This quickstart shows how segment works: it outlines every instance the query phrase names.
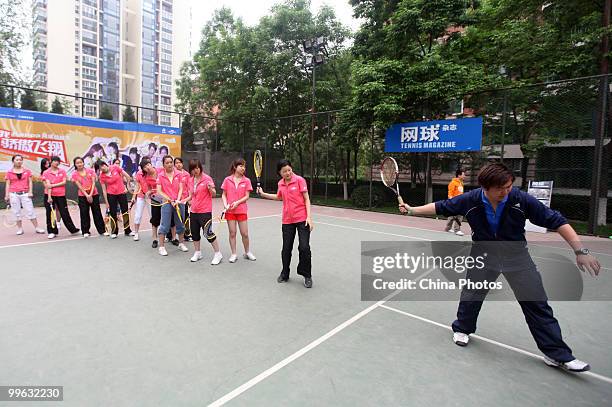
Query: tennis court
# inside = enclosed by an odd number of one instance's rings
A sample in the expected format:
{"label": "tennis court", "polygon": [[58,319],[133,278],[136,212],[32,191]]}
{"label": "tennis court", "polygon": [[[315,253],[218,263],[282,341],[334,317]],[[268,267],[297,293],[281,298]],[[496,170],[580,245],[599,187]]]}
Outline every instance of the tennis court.
{"label": "tennis court", "polygon": [[[578,358],[592,363],[592,372],[575,375],[544,365],[517,302],[486,302],[480,315],[479,329],[467,348],[461,348],[452,343],[450,327],[458,305],[452,301],[415,301],[361,302],[361,241],[416,241],[469,239],[442,232],[445,221],[313,206],[315,229],[311,236],[314,288],[306,289],[296,272],[297,250],[293,258],[291,280],[286,284],[275,283],[281,267],[280,202],[251,199],[249,203],[251,247],[258,261],[229,264],[226,225],[216,227],[225,259],[219,266],[210,266],[211,248],[203,242],[204,261],[189,263],[193,248],[185,254],[168,245],[169,256],[161,258],[151,246],[149,232],[141,231],[141,240],[70,237],[64,229],[54,241],[33,234],[31,225],[24,223],[26,235],[18,237],[5,227],[0,230],[0,311],[0,383],[14,385],[64,385],[64,401],[45,405],[80,406],[112,406],[299,405],[307,406],[404,405],[572,405],[595,406],[612,405],[612,308],[609,301],[551,302],[566,340]],[[584,278],[585,289],[612,291],[612,241],[584,237],[586,247],[597,247],[597,257],[605,268],[597,279]],[[529,234],[528,238],[562,255],[572,255],[556,234]],[[221,205],[218,199],[214,203],[217,213]],[[18,405],[41,405],[25,402]]]}

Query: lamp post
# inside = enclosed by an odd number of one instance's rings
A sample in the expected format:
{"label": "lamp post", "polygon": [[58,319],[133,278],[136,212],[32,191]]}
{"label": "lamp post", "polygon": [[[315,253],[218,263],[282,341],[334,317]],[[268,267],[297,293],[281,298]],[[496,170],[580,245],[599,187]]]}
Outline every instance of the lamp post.
{"label": "lamp post", "polygon": [[316,66],[325,63],[325,59],[327,55],[327,48],[326,50],[327,40],[325,37],[321,36],[303,41],[303,48],[306,55],[306,61],[305,66],[312,69],[312,97],[311,120],[310,151],[310,194],[314,195],[314,167],[315,154],[314,150],[315,146],[314,137],[315,125],[316,103]]}

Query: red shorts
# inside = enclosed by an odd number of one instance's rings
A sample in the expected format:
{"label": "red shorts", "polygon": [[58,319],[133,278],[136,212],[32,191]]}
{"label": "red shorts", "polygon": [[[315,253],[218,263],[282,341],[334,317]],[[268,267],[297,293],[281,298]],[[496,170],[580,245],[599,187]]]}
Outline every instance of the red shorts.
{"label": "red shorts", "polygon": [[245,213],[242,214],[226,213],[225,218],[227,220],[243,221],[247,221],[248,217],[249,216]]}

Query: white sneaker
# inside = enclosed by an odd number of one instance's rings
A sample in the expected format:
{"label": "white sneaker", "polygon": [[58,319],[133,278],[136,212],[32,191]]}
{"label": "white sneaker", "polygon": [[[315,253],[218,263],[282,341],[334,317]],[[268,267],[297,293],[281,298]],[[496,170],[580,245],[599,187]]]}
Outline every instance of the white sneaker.
{"label": "white sneaker", "polygon": [[253,252],[248,252],[243,255],[244,258],[249,260],[254,261],[256,260],[256,257],[251,253]]}
{"label": "white sneaker", "polygon": [[90,234],[88,233],[86,233],[84,234],[83,235],[84,238],[89,238],[90,236]]}
{"label": "white sneaker", "polygon": [[448,233],[455,234],[455,231],[451,229],[452,230],[447,230]]}
{"label": "white sneaker", "polygon": [[112,239],[116,239],[117,238],[117,234],[111,234],[110,237]]}
{"label": "white sneaker", "polygon": [[159,246],[158,251],[161,256],[167,256],[168,254],[165,248],[166,247],[160,247]]}
{"label": "white sneaker", "polygon": [[221,252],[216,252],[211,262],[211,265],[219,265],[223,258],[223,256]]}
{"label": "white sneaker", "polygon": [[47,232],[45,230],[41,228],[38,228],[35,230],[37,234],[43,234]]}
{"label": "white sneaker", "polygon": [[51,239],[55,238],[56,235],[54,233],[50,233],[49,235],[48,233],[48,239]]}
{"label": "white sneaker", "polygon": [[166,243],[170,241],[169,240],[166,236],[164,239],[165,244]]}
{"label": "white sneaker", "polygon": [[108,232],[104,232],[104,234],[102,235],[106,236],[110,236],[110,233]]}
{"label": "white sneaker", "polygon": [[139,241],[139,235],[138,233],[134,233],[133,231],[133,240],[135,241]]}
{"label": "white sneaker", "polygon": [[468,344],[469,340],[469,336],[470,335],[459,332],[454,332],[453,335],[453,342],[459,346],[465,346]]}
{"label": "white sneaker", "polygon": [[571,372],[584,372],[590,370],[590,366],[588,363],[575,359],[571,361],[565,363],[556,361],[544,355],[544,362],[549,366],[555,367],[559,367]]}
{"label": "white sneaker", "polygon": [[132,231],[131,231],[129,235],[130,236],[135,236],[138,234],[136,232]]}
{"label": "white sneaker", "polygon": [[455,234],[458,236],[464,236],[464,232],[463,232],[459,230],[459,232],[458,230]]}
{"label": "white sneaker", "polygon": [[178,248],[183,252],[188,252],[189,249],[183,244],[185,243],[179,243]]}
{"label": "white sneaker", "polygon": [[229,259],[228,258],[229,263],[235,263],[237,260],[237,256],[236,254],[232,254]]}
{"label": "white sneaker", "polygon": [[21,228],[17,230],[16,235],[23,235],[24,233],[23,228],[22,230]]}
{"label": "white sneaker", "polygon": [[202,259],[203,257],[201,251],[196,251],[190,260],[192,262],[196,262]]}

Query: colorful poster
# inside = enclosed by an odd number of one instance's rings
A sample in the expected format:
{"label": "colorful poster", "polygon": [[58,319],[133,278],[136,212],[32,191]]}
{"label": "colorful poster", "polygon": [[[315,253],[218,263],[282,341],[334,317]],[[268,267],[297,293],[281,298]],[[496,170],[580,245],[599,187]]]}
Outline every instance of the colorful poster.
{"label": "colorful poster", "polygon": [[181,134],[179,128],[127,122],[120,122],[98,119],[92,119],[0,107],[0,181],[4,181],[4,173],[12,167],[11,158],[18,153],[24,157],[24,166],[38,176],[41,171],[41,160],[55,156],[60,158],[62,167],[70,173],[73,169],[72,160],[78,156],[84,158],[86,166],[92,167],[99,159],[110,163],[116,160],[130,174],[136,172],[141,158],[146,157],[151,158],[154,166],[160,166],[163,155],[181,156]]}

